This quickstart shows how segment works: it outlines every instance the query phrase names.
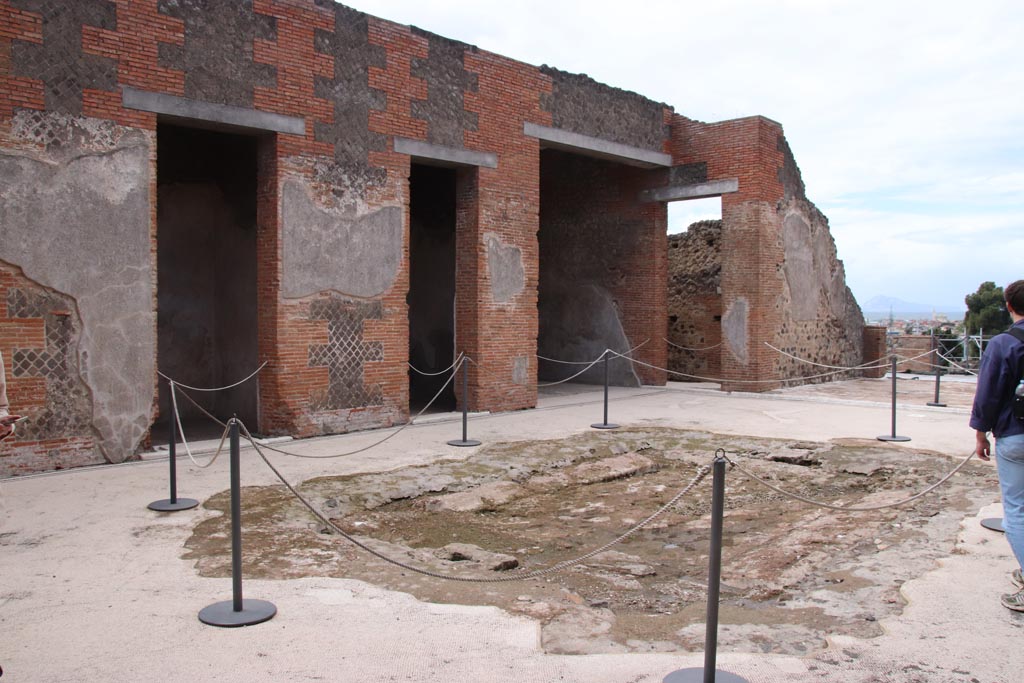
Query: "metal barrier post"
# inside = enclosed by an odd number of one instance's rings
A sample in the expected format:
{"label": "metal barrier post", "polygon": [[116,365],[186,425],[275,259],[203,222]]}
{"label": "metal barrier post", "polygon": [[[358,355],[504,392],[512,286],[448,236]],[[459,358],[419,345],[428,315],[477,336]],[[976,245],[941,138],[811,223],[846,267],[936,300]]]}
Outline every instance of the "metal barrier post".
{"label": "metal barrier post", "polygon": [[[177,497],[176,482],[176,451],[177,429],[176,417],[173,413],[170,417],[170,432],[168,446],[170,498],[155,501],[146,506],[152,510],[166,512],[180,511],[193,508],[198,505],[198,501],[194,499]],[[171,391],[175,390],[172,383]]]}
{"label": "metal barrier post", "polygon": [[464,355],[461,362],[463,371],[462,394],[462,440],[448,440],[448,445],[460,447],[468,447],[477,446],[482,443],[478,440],[474,440],[468,439],[468,365],[467,357]]}
{"label": "metal barrier post", "polygon": [[896,414],[897,386],[897,361],[894,353],[891,363],[892,385],[891,412],[891,434],[878,436],[877,439],[881,441],[898,442],[902,442],[911,441],[910,437],[896,435]]}
{"label": "metal barrier post", "polygon": [[723,538],[726,459],[718,455],[713,462],[713,490],[712,495],[708,590],[706,625],[705,660],[703,668],[688,668],[673,672],[663,679],[663,683],[749,683],[743,677],[716,669],[718,619],[719,613],[722,545]]}
{"label": "metal barrier post", "polygon": [[597,429],[617,429],[620,425],[608,422],[609,381],[609,359],[610,353],[607,349],[604,353],[604,377],[603,400],[603,422],[591,424],[591,427]]}
{"label": "metal barrier post", "polygon": [[232,564],[232,577],[233,599],[212,604],[202,609],[198,616],[200,621],[210,625],[222,627],[234,627],[252,625],[264,622],[275,616],[277,609],[274,604],[263,600],[243,599],[242,594],[241,504],[240,499],[240,465],[239,424],[236,418],[229,420],[230,448],[231,512]]}
{"label": "metal barrier post", "polygon": [[932,407],[946,407],[945,403],[940,402],[940,388],[942,369],[937,367],[935,370],[935,382],[934,401],[925,404]]}

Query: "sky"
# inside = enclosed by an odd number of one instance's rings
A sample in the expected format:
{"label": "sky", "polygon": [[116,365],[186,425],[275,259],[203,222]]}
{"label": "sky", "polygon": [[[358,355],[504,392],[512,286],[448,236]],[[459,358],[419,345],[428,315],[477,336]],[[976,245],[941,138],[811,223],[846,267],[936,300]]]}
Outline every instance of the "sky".
{"label": "sky", "polygon": [[[827,0],[636,0],[630,3],[595,0],[350,0],[346,5],[395,22],[411,25],[534,65],[546,64],[669,104],[681,115],[708,122],[761,114],[781,123],[802,174],[808,197],[827,216],[849,286],[861,305],[880,294],[941,309],[962,310],[964,297],[986,280],[1001,286],[1024,277],[1024,21],[1024,3],[982,0],[965,2],[903,0],[846,2]],[[680,232],[695,219],[720,216],[720,199],[669,204],[670,232]]]}

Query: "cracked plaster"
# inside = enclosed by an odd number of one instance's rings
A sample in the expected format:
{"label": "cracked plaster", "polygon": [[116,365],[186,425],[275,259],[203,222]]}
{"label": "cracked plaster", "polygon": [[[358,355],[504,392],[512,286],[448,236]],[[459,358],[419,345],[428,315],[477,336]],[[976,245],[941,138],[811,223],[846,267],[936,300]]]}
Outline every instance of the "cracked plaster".
{"label": "cracked plaster", "polygon": [[0,151],[0,174],[6,181],[0,192],[0,242],[3,259],[21,267],[27,278],[75,299],[83,327],[78,349],[79,367],[93,398],[92,424],[100,450],[108,461],[119,462],[133,456],[149,426],[155,365],[155,320],[150,235],[150,154],[154,141],[149,133],[65,115],[19,112],[11,131],[24,133],[23,141],[44,143],[40,150]]}

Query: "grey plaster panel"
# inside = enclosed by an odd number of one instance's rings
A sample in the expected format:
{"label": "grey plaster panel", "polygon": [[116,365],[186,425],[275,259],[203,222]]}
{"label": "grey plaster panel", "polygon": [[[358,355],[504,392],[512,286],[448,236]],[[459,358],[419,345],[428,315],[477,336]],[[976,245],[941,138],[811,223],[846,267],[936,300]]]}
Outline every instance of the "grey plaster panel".
{"label": "grey plaster panel", "polygon": [[513,383],[520,385],[527,385],[530,381],[529,372],[530,362],[530,358],[526,356],[518,356],[513,359],[512,376]]}
{"label": "grey plaster panel", "polygon": [[[594,284],[566,283],[549,289],[538,304],[544,309],[541,313],[544,320],[549,321],[546,333],[539,341],[544,345],[538,349],[538,354],[552,359],[577,362],[595,360],[608,348],[622,353],[630,349],[630,343],[624,331],[614,299],[606,289]],[[616,386],[641,386],[640,381],[633,368],[633,364],[627,360],[615,358],[609,361],[609,383]],[[552,381],[566,379],[583,369],[580,365],[563,364],[540,359],[538,374]],[[574,378],[574,382],[600,384],[604,383],[604,368],[601,362]]]}
{"label": "grey plaster panel", "polygon": [[283,182],[281,206],[283,245],[282,295],[288,298],[298,298],[326,291],[333,291],[353,297],[364,298],[379,296],[392,286],[397,275],[402,255],[403,239],[403,213],[401,207],[391,206],[370,210],[365,207],[348,207],[344,209],[318,204],[300,179],[292,177]]}
{"label": "grey plaster panel", "polygon": [[640,202],[663,202],[714,197],[738,191],[738,179],[733,178],[693,184],[669,186],[640,192]]}
{"label": "grey plaster panel", "polygon": [[530,122],[524,122],[524,134],[541,140],[543,147],[559,149],[597,158],[606,159],[644,168],[669,167],[673,164],[671,155],[644,149],[559,129],[537,125]]}
{"label": "grey plaster panel", "polygon": [[794,320],[803,321],[816,319],[818,314],[819,298],[823,283],[817,281],[815,259],[812,249],[810,226],[799,213],[791,213],[784,218],[782,234],[785,252],[784,271],[790,294],[790,312]]}
{"label": "grey plaster panel", "polygon": [[101,121],[34,112],[18,112],[12,127],[13,136],[33,141],[51,141],[45,151],[0,151],[0,253],[0,258],[21,267],[27,278],[75,299],[83,326],[78,353],[81,373],[92,394],[93,410],[92,422],[99,447],[108,461],[118,462],[132,456],[149,426],[155,365],[155,316],[153,301],[149,199],[151,134]]}
{"label": "grey plaster panel", "polygon": [[747,299],[743,297],[738,297],[730,305],[722,318],[722,329],[723,337],[730,352],[744,365],[748,363],[748,347],[749,341],[748,318],[749,305]]}
{"label": "grey plaster panel", "polygon": [[443,165],[470,166],[493,168],[497,168],[497,154],[443,146],[396,136],[394,142],[394,149],[396,153],[406,154],[412,157],[426,160],[444,162]]}
{"label": "grey plaster panel", "polygon": [[485,233],[484,238],[487,247],[489,275],[493,301],[497,303],[509,303],[525,288],[525,277],[521,249],[513,245],[507,245],[501,241],[499,237],[491,233]]}
{"label": "grey plaster panel", "polygon": [[187,119],[228,125],[248,129],[305,135],[305,122],[303,118],[292,117],[241,107],[197,101],[181,97],[139,90],[125,86],[122,90],[122,101],[126,108],[145,111]]}

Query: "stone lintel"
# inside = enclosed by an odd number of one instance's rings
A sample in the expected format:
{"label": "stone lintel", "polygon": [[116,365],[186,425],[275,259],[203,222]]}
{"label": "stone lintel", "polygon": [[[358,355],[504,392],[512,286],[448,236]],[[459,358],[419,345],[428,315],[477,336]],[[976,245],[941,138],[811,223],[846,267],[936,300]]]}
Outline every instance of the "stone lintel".
{"label": "stone lintel", "polygon": [[303,118],[287,116],[240,107],[210,103],[165,94],[139,90],[129,87],[122,87],[122,101],[125,108],[152,112],[172,118],[205,123],[230,127],[291,134],[296,135],[305,135],[305,122]]}
{"label": "stone lintel", "polygon": [[640,195],[640,202],[665,202],[713,197],[738,191],[738,179],[733,178],[691,184],[670,186],[643,191]]}
{"label": "stone lintel", "polygon": [[476,151],[433,144],[422,141],[395,136],[394,141],[394,152],[408,155],[416,159],[437,165],[454,166],[471,166],[493,168],[497,168],[497,155],[493,153]]}
{"label": "stone lintel", "polygon": [[526,122],[524,126],[524,135],[539,138],[542,148],[558,149],[592,157],[614,161],[636,167],[647,168],[670,167],[672,163],[671,155],[626,145],[567,131]]}

